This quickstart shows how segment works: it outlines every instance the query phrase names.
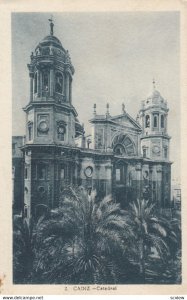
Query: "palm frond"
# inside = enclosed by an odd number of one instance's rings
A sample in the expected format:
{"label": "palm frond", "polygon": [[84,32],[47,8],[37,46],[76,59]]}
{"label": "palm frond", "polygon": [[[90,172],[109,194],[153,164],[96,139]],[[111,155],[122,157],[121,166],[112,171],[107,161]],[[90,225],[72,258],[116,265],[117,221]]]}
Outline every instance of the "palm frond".
{"label": "palm frond", "polygon": [[152,224],[152,228],[153,228],[157,231],[164,237],[168,236],[167,235],[167,233],[164,227],[162,226],[157,222],[156,222]]}

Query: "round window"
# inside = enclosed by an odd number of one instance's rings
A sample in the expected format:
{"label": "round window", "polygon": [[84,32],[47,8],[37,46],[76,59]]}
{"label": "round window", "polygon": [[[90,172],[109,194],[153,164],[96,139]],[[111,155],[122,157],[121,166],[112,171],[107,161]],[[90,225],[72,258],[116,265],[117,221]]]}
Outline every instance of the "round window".
{"label": "round window", "polygon": [[153,153],[158,154],[160,153],[160,147],[156,145],[154,147],[153,145],[152,151]]}
{"label": "round window", "polygon": [[92,177],[93,172],[93,168],[90,166],[85,169],[85,173],[86,177]]}
{"label": "round window", "polygon": [[41,132],[45,132],[48,131],[48,125],[46,121],[41,121],[39,124],[38,128]]}
{"label": "round window", "polygon": [[43,186],[39,186],[38,189],[39,193],[42,194],[46,191],[45,190]]}

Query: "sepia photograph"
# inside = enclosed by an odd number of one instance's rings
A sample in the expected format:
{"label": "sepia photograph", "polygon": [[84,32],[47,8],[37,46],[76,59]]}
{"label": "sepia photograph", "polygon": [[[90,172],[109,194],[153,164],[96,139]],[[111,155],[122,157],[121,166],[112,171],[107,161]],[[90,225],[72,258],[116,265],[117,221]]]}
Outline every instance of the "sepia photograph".
{"label": "sepia photograph", "polygon": [[180,146],[180,15],[179,11],[149,12],[50,12],[15,12],[11,13],[12,99],[12,195],[13,241],[12,254],[13,284],[98,284],[102,285],[151,284],[181,284],[181,207]]}

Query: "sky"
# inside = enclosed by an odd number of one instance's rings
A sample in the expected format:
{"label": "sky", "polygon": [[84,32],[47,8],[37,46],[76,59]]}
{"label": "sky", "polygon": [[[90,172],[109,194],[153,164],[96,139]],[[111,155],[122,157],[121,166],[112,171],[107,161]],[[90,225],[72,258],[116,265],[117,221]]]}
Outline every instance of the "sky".
{"label": "sky", "polygon": [[[168,132],[172,138],[170,142],[170,159],[173,163],[172,168],[172,180],[180,180],[180,52],[180,16],[178,12],[134,12],[60,13],[52,12],[54,23],[54,35],[60,39],[64,48],[69,50],[72,62],[75,68],[75,73],[73,78],[72,97],[73,104],[78,112],[80,122],[85,124],[86,133],[90,134],[90,126],[88,121],[93,115],[93,106],[96,102],[98,114],[106,114],[106,103],[110,103],[110,115],[117,115],[121,113],[121,104],[125,104],[126,111],[135,119],[141,105],[141,101],[147,98],[152,92],[152,82],[154,77],[156,84],[156,88],[168,102],[169,111],[168,120]],[[25,135],[25,113],[21,110],[29,101],[29,76],[27,65],[30,61],[30,55],[40,41],[50,32],[48,19],[52,16],[47,13],[12,13],[12,113],[13,135]]]}

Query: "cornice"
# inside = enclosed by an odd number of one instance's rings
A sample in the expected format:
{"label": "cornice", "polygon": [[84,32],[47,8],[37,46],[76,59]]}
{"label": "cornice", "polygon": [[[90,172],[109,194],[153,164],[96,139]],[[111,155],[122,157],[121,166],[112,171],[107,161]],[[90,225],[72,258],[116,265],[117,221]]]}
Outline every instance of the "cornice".
{"label": "cornice", "polygon": [[24,107],[22,108],[24,112],[28,112],[29,111],[35,107],[52,107],[50,106],[57,108],[61,111],[63,110],[70,111],[74,114],[75,118],[76,116],[77,118],[78,114],[76,110],[73,105],[67,105],[64,103],[59,104],[54,102],[54,100],[50,101],[35,101],[31,102]]}
{"label": "cornice", "polygon": [[156,134],[143,135],[139,138],[142,140],[143,139],[155,138],[159,138],[158,137],[164,138],[168,140],[172,139],[170,138],[172,137],[166,134],[165,134],[160,133]]}

